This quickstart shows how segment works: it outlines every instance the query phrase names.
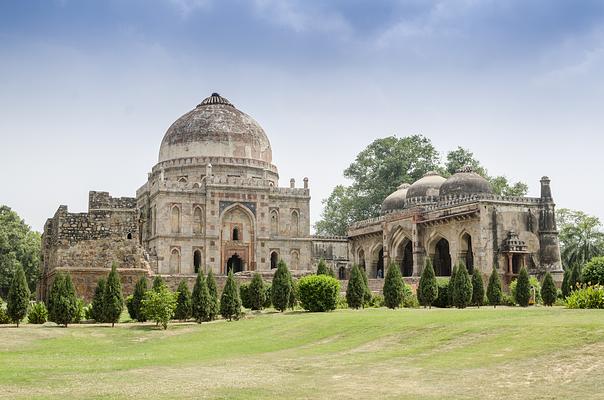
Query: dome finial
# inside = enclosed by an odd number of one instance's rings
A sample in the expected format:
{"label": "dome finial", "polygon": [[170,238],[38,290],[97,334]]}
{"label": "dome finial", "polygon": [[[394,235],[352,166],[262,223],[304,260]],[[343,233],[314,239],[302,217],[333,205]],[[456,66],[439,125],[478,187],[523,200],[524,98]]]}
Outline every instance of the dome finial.
{"label": "dome finial", "polygon": [[234,107],[227,99],[221,96],[216,92],[213,92],[210,96],[204,99],[197,107],[211,105],[225,105],[229,106]]}

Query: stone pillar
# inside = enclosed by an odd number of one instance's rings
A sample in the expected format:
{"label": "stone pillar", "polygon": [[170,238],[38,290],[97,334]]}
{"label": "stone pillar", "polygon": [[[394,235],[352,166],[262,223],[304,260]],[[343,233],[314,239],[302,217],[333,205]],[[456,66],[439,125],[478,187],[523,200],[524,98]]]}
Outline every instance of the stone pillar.
{"label": "stone pillar", "polygon": [[290,180],[290,188],[295,188],[295,180],[296,179],[292,178]]}
{"label": "stone pillar", "polygon": [[551,194],[550,181],[548,177],[544,176],[541,180],[541,190],[539,228],[540,258],[541,269],[552,272],[554,279],[561,281],[563,272],[561,261],[559,241],[555,218],[555,205]]}
{"label": "stone pillar", "polygon": [[421,239],[420,228],[417,224],[413,223],[412,228],[412,242],[413,264],[413,272],[412,276],[420,276],[423,270],[425,251],[423,247]]}

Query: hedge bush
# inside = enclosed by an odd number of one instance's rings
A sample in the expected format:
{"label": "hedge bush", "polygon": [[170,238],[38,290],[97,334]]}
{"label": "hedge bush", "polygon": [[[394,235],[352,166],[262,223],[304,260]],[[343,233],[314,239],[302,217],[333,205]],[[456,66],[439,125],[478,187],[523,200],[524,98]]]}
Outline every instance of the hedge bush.
{"label": "hedge bush", "polygon": [[450,284],[450,279],[446,277],[438,277],[437,279],[438,295],[432,305],[439,308],[447,308],[451,306]]}
{"label": "hedge bush", "polygon": [[543,282],[543,285],[540,292],[544,305],[548,306],[552,306],[555,302],[557,298],[557,290],[550,272],[546,272]]}
{"label": "hedge bush", "polygon": [[604,285],[596,285],[590,286],[584,285],[579,288],[571,292],[571,293],[566,299],[566,304],[568,308],[575,309],[604,309]]}
{"label": "hedge bush", "polygon": [[240,297],[242,305],[244,308],[251,309],[251,300],[249,294],[249,290],[250,284],[248,283],[243,283],[239,285]]}
{"label": "hedge bush", "polygon": [[[532,291],[531,287],[535,287],[535,304],[542,304],[541,285],[536,277],[530,275],[529,280],[529,289],[532,299]],[[517,278],[511,282],[509,287],[512,298],[516,299]]]}
{"label": "hedge bush", "polygon": [[298,282],[298,287],[301,305],[305,309],[312,312],[322,312],[334,310],[337,305],[338,296],[340,288],[339,281],[331,276],[322,274],[320,275],[312,275],[301,278]]}
{"label": "hedge bush", "polygon": [[599,257],[595,257],[590,260],[583,269],[582,274],[582,278],[585,283],[589,285],[604,285],[604,255]]}
{"label": "hedge bush", "polygon": [[35,302],[31,307],[27,316],[29,324],[44,324],[48,319],[48,312],[44,303],[42,302]]}

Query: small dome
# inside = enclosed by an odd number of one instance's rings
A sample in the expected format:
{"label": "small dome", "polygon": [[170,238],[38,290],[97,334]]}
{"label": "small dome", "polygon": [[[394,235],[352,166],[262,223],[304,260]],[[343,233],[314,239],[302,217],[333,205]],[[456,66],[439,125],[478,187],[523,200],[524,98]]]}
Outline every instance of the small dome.
{"label": "small dome", "polygon": [[272,153],[269,139],[260,125],[252,118],[235,107],[225,98],[216,93],[212,93],[191,111],[182,116],[169,127],[162,141],[159,156],[159,162],[191,157],[226,157],[245,158],[259,160],[268,163],[272,163]]}
{"label": "small dome", "polygon": [[440,186],[447,180],[434,171],[428,172],[421,178],[415,182],[408,188],[406,196],[408,199],[420,197],[433,196],[439,196],[439,192]]}
{"label": "small dome", "polygon": [[401,209],[404,207],[407,191],[410,186],[408,183],[404,183],[397,187],[396,191],[391,194],[383,201],[381,211],[383,213],[394,210]]}
{"label": "small dome", "polygon": [[440,188],[440,196],[452,196],[478,194],[493,194],[493,190],[490,183],[483,177],[478,174],[470,167],[465,167],[460,169],[443,183]]}

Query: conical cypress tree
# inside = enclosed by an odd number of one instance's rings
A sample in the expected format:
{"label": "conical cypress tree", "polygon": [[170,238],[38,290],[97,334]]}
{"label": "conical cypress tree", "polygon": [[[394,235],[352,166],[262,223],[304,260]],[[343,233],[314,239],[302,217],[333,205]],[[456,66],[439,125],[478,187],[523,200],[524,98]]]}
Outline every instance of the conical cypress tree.
{"label": "conical cypress tree", "polygon": [[346,297],[347,303],[349,308],[357,309],[361,308],[364,304],[366,291],[365,286],[362,275],[361,269],[358,265],[354,265],[351,271],[350,279],[349,279],[346,292]]}
{"label": "conical cypress tree", "polygon": [[563,297],[565,298],[570,294],[571,290],[569,282],[570,280],[570,276],[572,272],[572,267],[567,267],[564,271],[563,279],[561,287]]}
{"label": "conical cypress tree", "polygon": [[250,305],[252,310],[261,310],[266,300],[265,297],[266,293],[261,275],[258,273],[254,273],[253,277],[249,287],[249,291]]}
{"label": "conical cypress tree", "polygon": [[570,290],[571,292],[577,289],[579,283],[580,285],[581,281],[581,275],[580,266],[577,264],[575,264],[572,269],[571,272],[569,279],[569,284]]}
{"label": "conical cypress tree", "polygon": [[30,292],[27,283],[24,271],[21,265],[19,265],[10,284],[7,301],[7,313],[10,319],[19,327],[20,322],[27,314],[29,303]]}
{"label": "conical cypress tree", "polygon": [[490,305],[493,305],[495,309],[497,305],[502,304],[503,296],[501,281],[499,275],[496,269],[494,267],[489,278],[489,281],[487,289],[487,297]]}
{"label": "conical cypress tree", "polygon": [[286,264],[283,260],[280,260],[277,266],[277,270],[273,276],[272,287],[272,302],[275,309],[282,312],[286,310],[289,305],[292,288],[291,285],[291,277]]}
{"label": "conical cypress tree", "polygon": [[522,307],[528,307],[531,294],[531,288],[529,280],[529,276],[527,271],[525,267],[522,267],[519,273],[517,280],[515,296],[515,301]]}
{"label": "conical cypress tree", "polygon": [[473,291],[471,280],[466,267],[463,262],[459,262],[458,266],[457,266],[455,278],[453,284],[453,305],[458,308],[463,308],[467,307],[470,303],[472,299],[472,295]]}
{"label": "conical cypress tree", "polygon": [[106,284],[106,279],[103,277],[98,280],[95,290],[91,305],[91,316],[94,321],[98,323],[102,323],[105,322],[104,315],[104,295]]}
{"label": "conical cypress tree", "polygon": [[134,317],[137,321],[141,322],[145,322],[146,318],[144,314],[141,310],[142,310],[142,301],[144,298],[147,291],[147,281],[146,277],[141,277],[135,286],[133,296],[131,302],[131,306],[134,311]]}
{"label": "conical cypress tree", "polygon": [[206,280],[206,283],[210,297],[209,320],[211,321],[215,319],[219,315],[220,311],[218,293],[216,281],[213,272],[210,270],[208,273]]}
{"label": "conical cypress tree", "polygon": [[232,270],[231,272],[230,270],[222,294],[220,304],[221,315],[226,319],[230,320],[234,319],[238,319],[241,313],[241,303],[238,286],[233,276]]}
{"label": "conical cypress tree", "polygon": [[422,272],[418,288],[421,304],[430,308],[432,304],[438,296],[438,287],[436,278],[431,259],[428,257],[426,260],[424,269]]}
{"label": "conical cypress tree", "polygon": [[448,300],[448,304],[454,307],[453,291],[456,273],[458,265],[454,265],[452,269],[451,275],[449,278],[449,284],[447,289]]}
{"label": "conical cypress tree", "polygon": [[555,302],[557,297],[557,290],[555,284],[551,275],[548,270],[545,275],[542,285],[541,291],[541,295],[544,305],[548,306],[552,306]]}
{"label": "conical cypress tree", "polygon": [[189,289],[185,280],[181,280],[177,290],[177,295],[176,308],[174,314],[174,318],[178,320],[184,321],[191,318],[192,312],[192,302],[191,293]]}
{"label": "conical cypress tree", "polygon": [[389,308],[394,309],[400,307],[404,298],[404,282],[398,266],[394,263],[390,263],[385,279],[383,288],[384,304]]}
{"label": "conical cypress tree", "polygon": [[161,286],[165,286],[165,283],[160,275],[156,275],[153,281],[152,286],[152,290],[158,291]]}
{"label": "conical cypress tree", "polygon": [[481,273],[475,265],[472,277],[472,304],[478,307],[484,304],[484,297],[485,295],[483,278]]}
{"label": "conical cypress tree", "polygon": [[71,278],[69,274],[58,273],[51,288],[51,293],[49,301],[49,319],[54,322],[65,327],[72,321],[74,316],[78,310],[77,299]]}
{"label": "conical cypress tree", "polygon": [[211,320],[211,313],[212,299],[208,289],[208,285],[201,269],[200,268],[194,287],[192,297],[192,315],[196,322],[199,323]]}
{"label": "conical cypress tree", "polygon": [[115,263],[113,263],[111,271],[108,277],[103,298],[104,306],[104,315],[106,322],[111,322],[112,328],[117,321],[118,323],[124,304],[124,300],[123,300],[121,283]]}
{"label": "conical cypress tree", "polygon": [[320,259],[319,263],[318,263],[316,275],[331,275],[325,262],[323,259]]}
{"label": "conical cypress tree", "polygon": [[288,307],[293,310],[295,307],[298,301],[298,291],[297,282],[292,276],[290,272],[289,276],[291,289],[289,298]]}
{"label": "conical cypress tree", "polygon": [[372,297],[372,293],[370,289],[369,288],[368,281],[368,277],[365,269],[363,268],[359,268],[363,282],[364,288],[364,294],[363,307],[371,302]]}

